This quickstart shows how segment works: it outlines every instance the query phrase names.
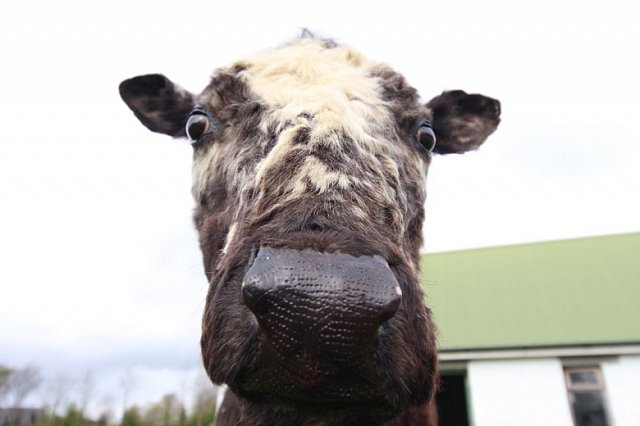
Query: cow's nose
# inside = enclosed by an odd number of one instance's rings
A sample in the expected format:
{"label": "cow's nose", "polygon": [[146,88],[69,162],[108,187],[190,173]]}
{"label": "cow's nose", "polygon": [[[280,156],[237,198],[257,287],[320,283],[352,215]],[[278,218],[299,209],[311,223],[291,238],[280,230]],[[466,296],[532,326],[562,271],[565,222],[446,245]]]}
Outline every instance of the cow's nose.
{"label": "cow's nose", "polygon": [[242,294],[246,305],[254,314],[263,328],[286,324],[288,328],[303,328],[309,333],[317,332],[329,338],[354,334],[358,335],[375,333],[378,327],[394,315],[401,301],[401,290],[395,277],[386,262],[380,256],[367,256],[357,257],[340,253],[325,253],[308,250],[263,247],[259,251],[253,264],[245,276],[242,286]]}
{"label": "cow's nose", "polygon": [[242,286],[243,301],[257,319],[260,329],[260,345],[255,370],[247,372],[243,386],[245,390],[279,395],[291,398],[321,401],[369,400],[381,397],[381,392],[376,385],[376,343],[382,324],[393,316],[401,303],[401,293],[397,280],[386,262],[379,256],[356,257],[339,253],[322,253],[313,251],[263,247],[245,276]]}

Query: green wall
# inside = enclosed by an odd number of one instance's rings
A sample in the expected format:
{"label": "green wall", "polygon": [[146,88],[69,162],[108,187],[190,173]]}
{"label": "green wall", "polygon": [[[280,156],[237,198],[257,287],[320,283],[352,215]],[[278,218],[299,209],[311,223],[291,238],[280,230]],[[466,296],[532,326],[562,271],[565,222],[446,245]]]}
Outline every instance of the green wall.
{"label": "green wall", "polygon": [[581,344],[640,342],[640,233],[559,241],[424,255],[422,259],[422,283],[428,306],[432,308],[439,331],[439,346],[441,350]]}

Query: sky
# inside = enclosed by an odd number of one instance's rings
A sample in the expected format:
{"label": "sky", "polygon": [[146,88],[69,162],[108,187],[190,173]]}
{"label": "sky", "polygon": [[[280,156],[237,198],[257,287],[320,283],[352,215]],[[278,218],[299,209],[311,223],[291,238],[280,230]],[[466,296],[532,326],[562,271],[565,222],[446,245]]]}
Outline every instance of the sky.
{"label": "sky", "polygon": [[[13,366],[40,365],[46,377],[77,377],[91,370],[99,382],[93,406],[115,404],[123,398],[122,378],[135,377],[128,401],[142,403],[159,399],[165,392],[179,392],[200,375],[199,340],[200,322],[207,285],[191,220],[190,144],[150,132],[137,121],[118,96],[119,81],[140,74],[161,72],[193,92],[202,90],[213,70],[247,54],[279,46],[305,28],[357,48],[367,56],[390,64],[418,89],[425,102],[443,90],[460,89],[493,97],[502,101],[502,124],[479,151],[463,155],[435,157],[429,172],[424,252],[431,252],[640,231],[640,147],[637,128],[640,87],[640,6],[635,1],[450,1],[446,2],[300,1],[177,2],[159,1],[20,1],[0,2],[0,363]],[[48,396],[43,389],[30,400],[35,403]]]}

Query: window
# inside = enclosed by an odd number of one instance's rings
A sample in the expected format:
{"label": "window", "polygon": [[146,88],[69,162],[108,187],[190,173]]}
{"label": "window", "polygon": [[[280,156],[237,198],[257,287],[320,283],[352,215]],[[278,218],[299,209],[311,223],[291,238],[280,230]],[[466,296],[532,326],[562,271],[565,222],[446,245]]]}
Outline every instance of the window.
{"label": "window", "polygon": [[565,380],[567,388],[569,401],[575,425],[578,426],[608,426],[607,415],[605,405],[605,394],[603,378],[599,367],[572,367],[570,368],[565,368]]}

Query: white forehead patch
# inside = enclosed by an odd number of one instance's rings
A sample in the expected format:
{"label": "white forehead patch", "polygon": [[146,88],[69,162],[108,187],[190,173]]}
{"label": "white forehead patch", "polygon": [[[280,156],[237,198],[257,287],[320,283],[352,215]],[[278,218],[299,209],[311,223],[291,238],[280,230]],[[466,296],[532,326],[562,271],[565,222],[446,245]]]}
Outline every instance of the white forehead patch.
{"label": "white forehead patch", "polygon": [[342,46],[331,48],[323,47],[321,41],[310,39],[299,39],[277,50],[256,55],[239,62],[247,68],[240,75],[258,97],[273,108],[273,113],[270,119],[278,124],[293,120],[302,113],[313,116],[311,139],[326,135],[337,131],[343,132],[358,142],[371,143],[371,126],[382,125],[390,122],[392,118],[381,95],[381,88],[377,77],[372,76],[371,72],[379,63],[368,60],[358,52],[350,48]]}

